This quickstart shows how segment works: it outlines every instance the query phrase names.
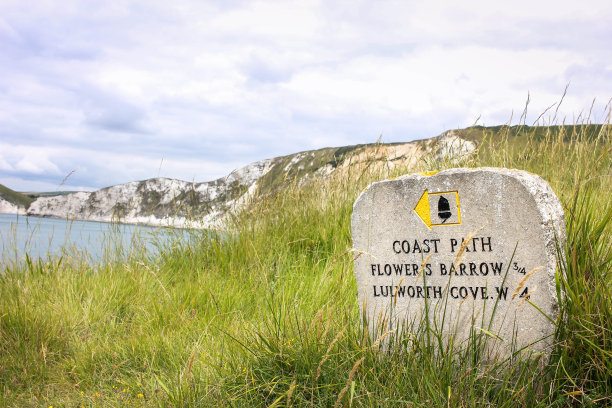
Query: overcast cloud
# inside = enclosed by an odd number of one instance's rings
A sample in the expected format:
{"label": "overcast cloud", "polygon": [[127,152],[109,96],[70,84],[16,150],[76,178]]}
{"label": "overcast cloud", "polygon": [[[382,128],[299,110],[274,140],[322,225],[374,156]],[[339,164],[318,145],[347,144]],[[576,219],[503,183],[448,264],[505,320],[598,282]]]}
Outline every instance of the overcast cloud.
{"label": "overcast cloud", "polygon": [[[612,90],[612,4],[609,0],[580,2],[538,1],[489,2],[331,1],[41,1],[3,0],[0,4],[0,183],[19,191],[93,189],[134,180],[162,176],[199,181],[213,180],[253,161],[315,148],[374,142],[380,134],[385,142],[406,141],[435,136],[450,128],[507,123],[513,114],[516,120],[530,95],[528,120],[534,121],[549,105],[558,102],[567,84],[571,84],[558,114],[571,122],[588,112],[595,98],[591,122],[603,122]],[[59,184],[75,169],[64,185]]]}

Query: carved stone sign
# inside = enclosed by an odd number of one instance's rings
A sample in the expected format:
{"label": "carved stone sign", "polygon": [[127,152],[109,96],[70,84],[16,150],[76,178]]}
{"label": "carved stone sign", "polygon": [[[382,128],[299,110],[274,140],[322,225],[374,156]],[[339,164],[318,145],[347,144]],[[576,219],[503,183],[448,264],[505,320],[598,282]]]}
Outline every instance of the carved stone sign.
{"label": "carved stone sign", "polygon": [[557,249],[565,240],[564,214],[558,199],[548,184],[538,176],[524,171],[493,168],[475,169],[451,169],[432,174],[414,174],[371,184],[354,203],[352,219],[353,249],[356,253],[355,270],[361,311],[367,316],[372,336],[377,336],[387,330],[400,326],[411,327],[423,322],[426,311],[429,321],[439,328],[447,339],[453,337],[456,344],[464,341],[473,333],[485,333],[490,339],[490,350],[501,355],[525,348],[534,352],[548,351],[555,328],[550,319],[555,320],[558,310],[555,277]]}

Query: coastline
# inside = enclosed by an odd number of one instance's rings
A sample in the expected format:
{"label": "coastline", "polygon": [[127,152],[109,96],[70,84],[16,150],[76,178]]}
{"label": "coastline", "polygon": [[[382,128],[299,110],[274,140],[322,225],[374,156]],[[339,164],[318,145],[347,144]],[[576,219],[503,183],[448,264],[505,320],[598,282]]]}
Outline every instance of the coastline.
{"label": "coastline", "polygon": [[123,219],[92,218],[66,217],[61,217],[53,215],[39,215],[29,214],[25,211],[21,212],[11,212],[0,210],[0,215],[13,215],[27,218],[52,219],[67,221],[93,222],[110,224],[127,225],[141,226],[173,229],[194,230],[219,230],[203,222],[198,222],[181,217],[171,218],[163,218],[159,219],[153,216],[145,217],[131,217]]}

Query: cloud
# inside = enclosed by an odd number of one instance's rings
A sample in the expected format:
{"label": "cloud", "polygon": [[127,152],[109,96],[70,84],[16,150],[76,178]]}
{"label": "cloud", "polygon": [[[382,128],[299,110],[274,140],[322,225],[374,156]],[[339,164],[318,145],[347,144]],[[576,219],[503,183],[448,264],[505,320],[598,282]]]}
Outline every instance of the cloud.
{"label": "cloud", "polygon": [[0,175],[0,184],[10,187],[20,192],[41,192],[64,191],[92,191],[91,187],[72,185],[60,185],[57,183],[46,182],[39,179],[30,179],[23,177]]}
{"label": "cloud", "polygon": [[[0,142],[0,151],[4,152],[9,169],[0,173],[0,178],[20,179],[31,184],[35,180],[57,188],[68,175],[70,175],[62,189],[81,189],[92,190],[111,185],[157,177],[169,177],[198,182],[217,179],[219,174],[225,174],[228,168],[237,168],[242,165],[242,161],[231,161],[227,159],[211,160],[201,160],[197,157],[177,158],[161,155],[154,157],[148,157],[137,152],[108,152],[85,148],[44,146],[40,147],[7,145]],[[130,174],[131,178],[125,179],[124,174]]]}
{"label": "cloud", "polygon": [[146,114],[143,108],[122,99],[106,93],[100,92],[91,93],[84,111],[84,124],[93,128],[116,133],[150,133],[146,126]]}
{"label": "cloud", "polygon": [[59,168],[53,163],[47,159],[38,155],[34,154],[23,158],[17,162],[15,166],[15,170],[21,172],[38,175],[49,174],[53,174],[55,175],[60,173]]}
{"label": "cloud", "polygon": [[156,0],[97,3],[68,0],[62,2],[40,1],[25,8],[18,0],[5,0],[0,9],[0,177],[31,183],[34,177],[53,186],[73,169],[79,169],[69,180],[74,186],[92,188],[158,175],[161,160],[163,176],[200,181],[214,179],[252,161],[308,149],[375,141],[381,133],[384,141],[405,141],[437,135],[449,128],[469,126],[479,117],[481,124],[494,125],[507,122],[513,112],[520,112],[530,94],[529,119],[534,120],[545,108],[558,101],[567,83],[571,85],[560,109],[561,117],[587,112],[596,97],[593,118],[601,119],[612,88],[612,46],[612,2],[570,3],[521,1],[512,3],[371,1],[231,1],[188,1],[177,4]]}
{"label": "cloud", "polygon": [[0,154],[0,170],[8,172],[10,172],[14,171],[14,169],[12,165],[10,165]]}
{"label": "cloud", "polygon": [[0,170],[10,173],[24,173],[30,175],[56,175],[62,173],[50,157],[49,152],[45,149],[32,149],[26,146],[13,146],[0,143],[0,150],[4,153],[0,159]]}

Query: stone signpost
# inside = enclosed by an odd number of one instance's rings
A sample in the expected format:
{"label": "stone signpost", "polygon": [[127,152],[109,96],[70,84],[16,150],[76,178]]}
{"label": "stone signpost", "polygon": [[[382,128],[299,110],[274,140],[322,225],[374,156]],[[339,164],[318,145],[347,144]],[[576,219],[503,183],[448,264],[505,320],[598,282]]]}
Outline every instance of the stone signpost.
{"label": "stone signpost", "polygon": [[555,277],[557,248],[565,239],[564,214],[558,199],[548,184],[538,176],[524,171],[493,168],[453,169],[436,173],[407,175],[395,179],[373,183],[359,196],[354,205],[352,220],[353,249],[356,253],[355,270],[361,311],[367,316],[371,335],[376,336],[399,325],[413,328],[423,321],[426,311],[430,321],[440,328],[445,338],[454,337],[456,343],[465,341],[471,333],[483,333],[490,338],[489,350],[498,355],[507,356],[511,351],[523,349],[545,353],[550,347],[555,327],[549,319],[556,319],[558,311]]}

